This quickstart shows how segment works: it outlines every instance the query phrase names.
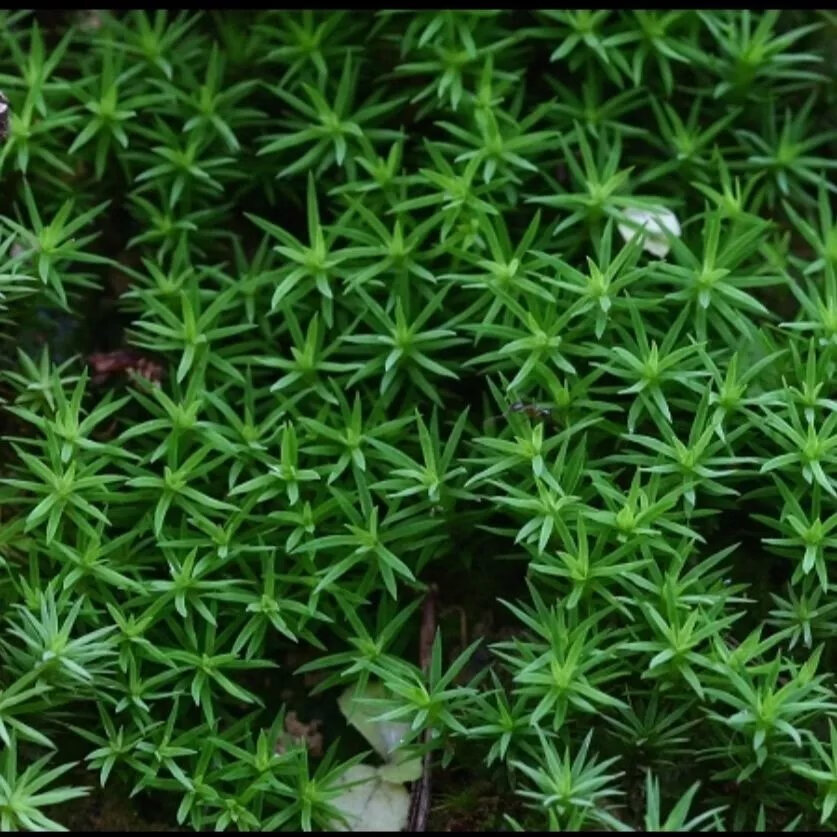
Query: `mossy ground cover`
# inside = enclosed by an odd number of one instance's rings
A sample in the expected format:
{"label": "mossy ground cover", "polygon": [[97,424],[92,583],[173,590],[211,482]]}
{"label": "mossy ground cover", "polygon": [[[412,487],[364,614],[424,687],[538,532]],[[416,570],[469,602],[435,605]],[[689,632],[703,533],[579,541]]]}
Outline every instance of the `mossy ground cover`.
{"label": "mossy ground cover", "polygon": [[834,561],[837,550],[837,231],[834,215],[836,16],[827,12],[570,11],[212,12],[0,12],[0,700],[0,828],[318,830],[348,822],[346,780],[368,771],[398,805],[432,779],[428,810],[403,822],[435,829],[670,830],[833,830],[837,824]]}

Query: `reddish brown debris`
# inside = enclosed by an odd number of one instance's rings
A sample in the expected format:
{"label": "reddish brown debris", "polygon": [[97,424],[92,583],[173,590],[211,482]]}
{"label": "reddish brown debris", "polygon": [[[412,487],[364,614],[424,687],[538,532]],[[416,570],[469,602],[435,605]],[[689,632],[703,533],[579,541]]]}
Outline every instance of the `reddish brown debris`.
{"label": "reddish brown debris", "polygon": [[133,350],[121,349],[104,353],[96,353],[89,355],[87,359],[94,372],[93,382],[99,384],[105,382],[112,376],[133,372],[152,382],[159,383],[163,376],[163,366]]}
{"label": "reddish brown debris", "polygon": [[279,738],[275,745],[275,752],[282,755],[291,746],[296,743],[304,743],[312,756],[317,757],[321,756],[323,751],[323,736],[321,731],[322,721],[315,719],[307,723],[299,720],[295,711],[289,711],[286,716],[284,723],[285,731]]}

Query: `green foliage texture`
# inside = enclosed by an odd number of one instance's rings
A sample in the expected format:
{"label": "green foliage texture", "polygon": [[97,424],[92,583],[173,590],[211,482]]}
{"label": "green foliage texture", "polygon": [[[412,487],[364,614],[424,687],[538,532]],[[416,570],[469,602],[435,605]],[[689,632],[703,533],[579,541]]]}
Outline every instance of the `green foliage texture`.
{"label": "green foliage texture", "polygon": [[[312,718],[349,686],[381,681],[380,718],[405,723],[404,751],[430,750],[438,788],[459,769],[491,776],[510,800],[505,827],[560,830],[837,829],[837,601],[837,222],[835,216],[837,17],[827,12],[570,11],[192,12],[0,12],[0,88],[9,100],[7,135],[0,146],[0,380],[0,829],[56,829],[66,804],[98,782],[150,801],[170,823],[196,829],[318,830],[333,824],[341,776],[363,756],[361,742],[326,724],[325,755],[281,740],[289,703]],[[484,650],[442,621],[428,666],[418,660],[421,603],[432,583],[443,607],[488,601],[496,629],[483,631]],[[162,376],[95,376],[85,357],[127,348],[159,366]],[[681,223],[657,256],[628,218],[666,209]]]}

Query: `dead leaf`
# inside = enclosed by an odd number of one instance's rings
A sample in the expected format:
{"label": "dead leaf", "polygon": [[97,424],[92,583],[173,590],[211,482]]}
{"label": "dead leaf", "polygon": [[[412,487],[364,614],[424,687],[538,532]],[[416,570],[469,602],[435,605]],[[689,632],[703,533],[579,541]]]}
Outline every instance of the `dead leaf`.
{"label": "dead leaf", "polygon": [[343,786],[349,785],[342,794],[331,802],[346,818],[346,824],[339,821],[332,822],[331,826],[334,831],[373,832],[379,831],[394,832],[402,830],[406,824],[409,813],[410,797],[403,785],[387,781],[381,775],[379,770],[366,764],[360,764],[350,768],[340,777],[339,784]]}
{"label": "dead leaf", "polygon": [[421,759],[406,757],[395,753],[409,730],[409,724],[405,722],[379,721],[374,716],[380,714],[380,710],[370,708],[369,704],[363,703],[364,699],[381,699],[386,694],[382,683],[370,681],[364,693],[357,693],[353,687],[348,688],[338,699],[338,705],[349,723],[357,729],[387,763],[382,769],[391,773],[386,778],[403,782],[417,780],[421,774]]}

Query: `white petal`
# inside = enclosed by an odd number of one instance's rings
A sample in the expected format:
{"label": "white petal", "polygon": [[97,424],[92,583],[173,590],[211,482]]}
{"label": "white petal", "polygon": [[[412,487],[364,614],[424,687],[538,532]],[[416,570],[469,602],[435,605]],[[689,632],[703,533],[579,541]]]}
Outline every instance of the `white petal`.
{"label": "white petal", "polygon": [[667,208],[660,206],[656,206],[648,209],[629,207],[622,212],[626,223],[617,223],[618,231],[626,241],[630,241],[639,233],[639,229],[644,229],[645,235],[643,249],[660,258],[664,257],[668,252],[670,247],[664,231],[678,237],[682,234],[678,218]]}

